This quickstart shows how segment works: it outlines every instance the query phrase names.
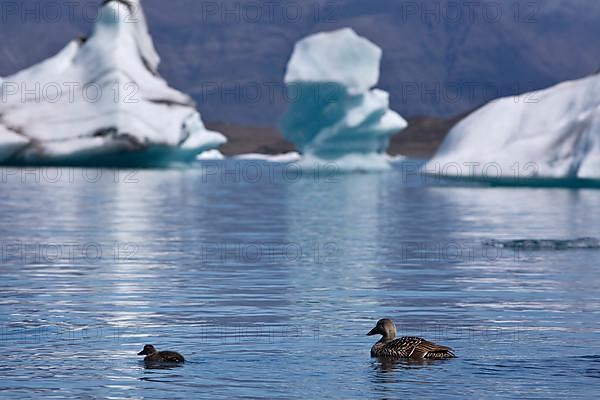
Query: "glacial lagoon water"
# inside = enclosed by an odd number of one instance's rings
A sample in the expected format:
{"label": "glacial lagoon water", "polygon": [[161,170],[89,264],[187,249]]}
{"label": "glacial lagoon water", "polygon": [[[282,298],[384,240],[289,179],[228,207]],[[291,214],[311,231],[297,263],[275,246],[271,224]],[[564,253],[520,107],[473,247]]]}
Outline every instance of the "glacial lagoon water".
{"label": "glacial lagoon water", "polygon": [[[64,169],[50,170],[2,169],[0,208],[1,255],[0,306],[0,397],[26,399],[53,398],[177,398],[386,399],[417,398],[595,398],[600,388],[600,250],[594,244],[600,236],[600,191],[590,189],[498,188],[472,184],[452,185],[409,174],[399,166],[385,174],[314,174],[306,170],[302,178],[280,165],[242,161],[206,162],[189,169],[126,171]],[[368,357],[374,338],[365,335],[381,316],[395,319],[400,334],[420,335],[453,347],[459,358],[427,364],[384,362]],[[146,342],[183,353],[189,362],[175,369],[149,369],[136,354]]]}

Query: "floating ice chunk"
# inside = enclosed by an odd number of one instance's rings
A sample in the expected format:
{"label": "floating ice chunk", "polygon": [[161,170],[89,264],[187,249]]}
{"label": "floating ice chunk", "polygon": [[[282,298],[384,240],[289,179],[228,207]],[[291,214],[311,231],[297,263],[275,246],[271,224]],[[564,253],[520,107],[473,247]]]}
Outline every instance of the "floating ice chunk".
{"label": "floating ice chunk", "polygon": [[290,153],[285,153],[273,155],[255,153],[243,154],[235,157],[236,159],[245,160],[256,160],[268,162],[279,163],[290,163],[299,161],[301,158],[300,154],[296,152],[288,152]]}
{"label": "floating ice chunk", "polygon": [[600,74],[582,79],[563,83],[539,92],[529,93],[516,97],[505,98],[492,102],[469,116],[452,129],[435,156],[426,165],[426,171],[466,178],[485,179],[504,178],[524,180],[545,178],[560,179],[600,179]]}
{"label": "floating ice chunk", "polygon": [[307,82],[335,82],[345,87],[350,95],[361,94],[375,86],[379,80],[380,66],[382,50],[368,40],[359,36],[351,28],[346,28],[335,31],[318,33],[302,40],[297,43],[288,65],[285,81],[286,83]]}
{"label": "floating ice chunk", "polygon": [[408,125],[403,118],[389,109],[389,95],[384,91],[372,88],[378,81],[381,50],[366,39],[360,37],[350,29],[343,29],[338,31],[316,34],[300,41],[296,46],[288,66],[285,81],[293,98],[286,113],[282,118],[279,125],[283,135],[295,145],[305,158],[330,162],[337,162],[343,159],[352,160],[347,166],[357,166],[362,156],[364,163],[359,169],[372,169],[379,170],[388,165],[385,155],[391,136],[402,130]]}
{"label": "floating ice chunk", "polygon": [[190,97],[170,87],[158,74],[159,57],[155,50],[138,0],[115,0],[106,2],[88,40],[74,40],[56,55],[14,75],[0,80],[0,92],[3,100],[0,104],[0,162],[18,164],[106,164],[137,163],[162,166],[177,161],[192,161],[202,151],[218,147],[226,141],[224,135],[206,130]]}
{"label": "floating ice chunk", "polygon": [[197,156],[197,160],[205,161],[208,160],[210,161],[215,160],[225,160],[225,156],[218,150],[214,149],[212,150],[208,150],[201,153]]}

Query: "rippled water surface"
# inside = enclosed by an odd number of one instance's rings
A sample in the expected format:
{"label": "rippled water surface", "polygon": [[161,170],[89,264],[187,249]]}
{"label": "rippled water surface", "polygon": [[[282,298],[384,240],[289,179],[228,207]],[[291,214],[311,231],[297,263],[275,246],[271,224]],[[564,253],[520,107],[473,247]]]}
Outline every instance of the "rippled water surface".
{"label": "rippled water surface", "polygon": [[[195,169],[128,172],[105,171],[95,184],[97,171],[63,170],[60,178],[51,170],[37,182],[22,170],[4,172],[0,189],[0,227],[2,246],[0,293],[0,397],[24,399],[51,398],[338,398],[517,398],[595,398],[600,389],[600,250],[594,244],[600,236],[600,191],[452,186],[405,176],[400,167],[383,174],[282,177],[281,169],[262,166],[260,178],[242,165],[209,164]],[[368,356],[374,338],[365,335],[381,316],[395,319],[400,334],[420,335],[453,347],[459,358],[428,364],[382,362]],[[147,343],[183,353],[189,362],[178,368],[149,369],[136,354]]]}

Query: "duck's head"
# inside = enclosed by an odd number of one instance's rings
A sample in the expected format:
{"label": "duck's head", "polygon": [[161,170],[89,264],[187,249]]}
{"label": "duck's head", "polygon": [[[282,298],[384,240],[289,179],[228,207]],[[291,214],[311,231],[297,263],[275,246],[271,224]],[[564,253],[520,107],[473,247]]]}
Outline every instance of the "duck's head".
{"label": "duck's head", "polygon": [[392,320],[388,319],[382,319],[377,322],[376,326],[367,333],[368,336],[375,335],[382,335],[384,339],[392,339],[396,337],[396,328]]}
{"label": "duck's head", "polygon": [[142,351],[137,354],[139,355],[151,355],[157,352],[154,346],[152,345],[146,344],[148,345],[145,345]]}

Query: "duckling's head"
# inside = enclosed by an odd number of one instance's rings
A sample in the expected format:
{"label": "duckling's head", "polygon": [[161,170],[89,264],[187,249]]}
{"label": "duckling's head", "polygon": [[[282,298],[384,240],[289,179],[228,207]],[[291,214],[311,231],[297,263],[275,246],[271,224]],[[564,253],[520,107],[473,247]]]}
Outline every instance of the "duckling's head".
{"label": "duckling's head", "polygon": [[139,355],[151,355],[157,352],[154,346],[152,345],[146,344],[148,345],[145,345],[142,351],[137,354]]}
{"label": "duckling's head", "polygon": [[366,334],[370,336],[373,335],[378,335],[376,334],[382,335],[384,340],[390,340],[396,338],[396,328],[392,320],[388,319],[380,319],[377,323],[373,329]]}

